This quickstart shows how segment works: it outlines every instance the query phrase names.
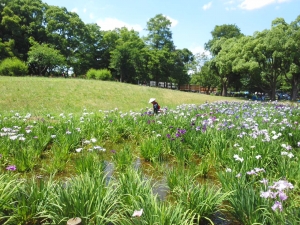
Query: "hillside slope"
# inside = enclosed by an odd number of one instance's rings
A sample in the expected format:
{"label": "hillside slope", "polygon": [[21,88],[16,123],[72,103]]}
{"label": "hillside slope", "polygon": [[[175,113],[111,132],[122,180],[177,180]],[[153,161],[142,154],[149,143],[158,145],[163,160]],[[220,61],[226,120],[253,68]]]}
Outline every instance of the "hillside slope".
{"label": "hillside slope", "polygon": [[94,112],[100,110],[109,110],[117,108],[124,111],[138,111],[143,108],[152,107],[147,101],[152,97],[156,98],[161,107],[167,107],[171,108],[181,104],[190,104],[188,103],[200,104],[206,101],[214,101],[224,99],[229,99],[217,96],[211,96],[195,93],[190,93],[173,90],[144,86],[115,82],[102,81],[78,79],[48,78],[30,77],[8,77],[0,76],[0,91],[1,95],[0,104],[0,112],[3,112],[12,110],[20,112],[29,112],[34,114],[45,113],[79,113],[86,109]]}

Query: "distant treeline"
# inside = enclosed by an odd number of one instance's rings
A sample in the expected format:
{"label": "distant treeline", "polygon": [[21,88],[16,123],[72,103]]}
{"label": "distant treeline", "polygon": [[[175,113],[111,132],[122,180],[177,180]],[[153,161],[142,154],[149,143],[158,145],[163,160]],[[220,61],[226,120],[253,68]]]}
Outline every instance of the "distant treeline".
{"label": "distant treeline", "polygon": [[273,101],[277,90],[282,90],[291,93],[291,99],[296,100],[299,88],[300,70],[300,15],[288,25],[283,18],[277,18],[273,21],[270,29],[255,32],[252,36],[244,36],[236,25],[227,24],[215,26],[211,33],[212,38],[205,43],[205,48],[211,55],[194,54],[188,49],[177,49],[172,38],[171,21],[161,14],[156,15],[147,22],[146,27],[148,34],[144,37],[140,37],[139,33],[124,27],[104,32],[97,24],[85,24],[76,13],[68,11],[65,7],[51,6],[39,0],[1,0],[0,9],[0,75],[19,75],[60,76],[64,73],[70,75],[88,77],[87,73],[90,69],[99,70],[109,70],[112,80],[137,84],[155,82],[175,83],[179,87],[184,84],[196,84],[209,89],[218,88],[224,97],[230,91],[248,90],[252,92],[256,91],[268,93]]}
{"label": "distant treeline", "polygon": [[[96,24],[85,24],[76,13],[70,12],[64,7],[53,6],[46,4],[39,0],[2,0],[0,6],[0,62],[7,58],[15,57],[28,65],[28,73],[34,75],[49,75],[76,74],[76,76],[85,75],[89,69],[109,69],[114,79],[122,82],[133,83],[150,80],[180,83],[189,81],[188,66],[193,60],[193,53],[187,49],[177,49],[172,41],[171,22],[160,13],[147,22],[148,35],[144,38],[140,37],[138,32],[123,27],[109,31],[104,31]],[[0,70],[4,76],[14,74],[3,74],[5,70]]]}

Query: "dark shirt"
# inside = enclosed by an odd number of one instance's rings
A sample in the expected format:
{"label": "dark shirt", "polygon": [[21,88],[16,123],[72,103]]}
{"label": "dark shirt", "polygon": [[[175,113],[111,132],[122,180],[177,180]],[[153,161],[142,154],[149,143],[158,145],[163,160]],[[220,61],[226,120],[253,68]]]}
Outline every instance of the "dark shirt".
{"label": "dark shirt", "polygon": [[160,108],[157,102],[153,102],[153,110],[155,114],[157,114]]}

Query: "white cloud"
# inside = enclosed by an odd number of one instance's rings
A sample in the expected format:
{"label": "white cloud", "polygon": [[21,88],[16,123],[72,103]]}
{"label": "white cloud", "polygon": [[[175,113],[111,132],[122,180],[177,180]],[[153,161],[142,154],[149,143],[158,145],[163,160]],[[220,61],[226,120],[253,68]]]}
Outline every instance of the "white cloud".
{"label": "white cloud", "polygon": [[202,7],[203,10],[207,10],[208,9],[212,6],[212,2],[210,2],[206,4]]}
{"label": "white cloud", "polygon": [[238,6],[242,9],[248,10],[252,10],[262,8],[268,5],[276,3],[282,3],[290,1],[291,0],[245,0]]}
{"label": "white cloud", "polygon": [[194,44],[192,44],[189,48],[189,49],[194,55],[196,54],[200,54],[204,53],[207,57],[208,56],[210,55],[209,51],[206,51],[203,46],[198,45]]}
{"label": "white cloud", "polygon": [[76,8],[74,8],[70,11],[73,12],[77,13],[78,11],[78,9]]}
{"label": "white cloud", "polygon": [[100,19],[96,22],[101,28],[101,30],[112,30],[116,28],[127,27],[129,29],[134,29],[136,31],[142,31],[143,29],[140,25],[136,24],[131,25],[131,24],[126,23],[115,18],[105,18],[104,20]]}
{"label": "white cloud", "polygon": [[169,20],[170,20],[171,24],[171,27],[174,27],[178,24],[178,20],[172,18],[168,16],[164,16]]}
{"label": "white cloud", "polygon": [[90,13],[89,16],[89,18],[93,20],[95,17],[93,13]]}
{"label": "white cloud", "polygon": [[87,9],[85,7],[83,10],[83,13],[86,13],[87,11]]}
{"label": "white cloud", "polygon": [[234,4],[236,2],[233,0],[231,0],[224,3],[225,4]]}

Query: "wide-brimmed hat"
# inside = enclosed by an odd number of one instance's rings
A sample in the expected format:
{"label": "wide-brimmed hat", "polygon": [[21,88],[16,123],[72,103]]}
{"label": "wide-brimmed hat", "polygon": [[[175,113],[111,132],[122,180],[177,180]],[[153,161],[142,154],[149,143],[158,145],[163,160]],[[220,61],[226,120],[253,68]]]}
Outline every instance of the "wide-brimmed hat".
{"label": "wide-brimmed hat", "polygon": [[150,98],[149,103],[151,103],[155,101],[157,99],[153,98]]}

